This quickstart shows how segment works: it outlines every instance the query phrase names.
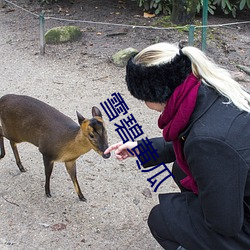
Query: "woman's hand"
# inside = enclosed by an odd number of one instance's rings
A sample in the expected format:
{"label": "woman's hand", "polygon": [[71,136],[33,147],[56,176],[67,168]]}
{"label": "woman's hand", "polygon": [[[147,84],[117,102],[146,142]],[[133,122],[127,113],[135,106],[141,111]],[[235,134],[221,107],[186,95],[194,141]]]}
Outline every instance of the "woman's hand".
{"label": "woman's hand", "polygon": [[130,150],[138,145],[137,142],[127,142],[123,144],[123,142],[119,142],[119,143],[114,144],[110,146],[110,147],[105,150],[104,154],[107,154],[114,150],[115,150],[115,157],[119,160],[123,160],[129,157],[131,157],[136,156],[131,154],[126,150],[128,149]]}

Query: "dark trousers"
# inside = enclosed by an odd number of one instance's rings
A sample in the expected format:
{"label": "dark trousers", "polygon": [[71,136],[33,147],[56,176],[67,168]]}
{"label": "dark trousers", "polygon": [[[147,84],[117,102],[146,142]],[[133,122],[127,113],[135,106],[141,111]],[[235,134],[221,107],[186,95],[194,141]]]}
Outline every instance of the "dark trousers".
{"label": "dark trousers", "polygon": [[175,177],[175,181],[181,190],[181,193],[159,194],[160,204],[154,207],[149,214],[148,224],[153,236],[164,249],[173,250],[179,249],[179,245],[189,250],[250,250],[250,241],[249,237],[250,231],[250,224],[247,216],[249,214],[249,209],[248,202],[244,201],[245,209],[245,216],[241,230],[233,236],[228,237],[210,228],[204,216],[200,202],[198,198],[192,191],[187,190],[180,185],[180,181],[186,176],[176,163],[173,166],[172,172]]}
{"label": "dark trousers", "polygon": [[[148,225],[152,234],[154,237],[163,248],[169,250],[176,250],[180,245],[171,234],[165,222],[160,210],[160,205],[156,205],[151,211],[148,218]],[[186,177],[185,173],[181,170],[176,161],[173,165],[172,172],[175,178],[174,179],[176,183],[182,192],[188,191],[183,187],[181,186],[180,181],[182,179]]]}

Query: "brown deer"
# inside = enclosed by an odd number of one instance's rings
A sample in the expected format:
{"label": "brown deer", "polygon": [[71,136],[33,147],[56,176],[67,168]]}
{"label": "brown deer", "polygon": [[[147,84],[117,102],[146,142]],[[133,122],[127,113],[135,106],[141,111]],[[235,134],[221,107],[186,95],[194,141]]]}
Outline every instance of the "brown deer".
{"label": "brown deer", "polygon": [[0,98],[0,118],[1,122],[0,131],[0,147],[1,151],[0,158],[5,157],[4,141],[3,137],[7,138],[10,142],[17,164],[21,172],[26,172],[20,160],[16,144],[23,142],[28,142],[38,147],[43,156],[46,180],[45,183],[45,192],[47,197],[51,197],[50,188],[50,179],[53,168],[54,162],[64,162],[67,170],[72,180],[80,201],[86,201],[78,183],[76,173],[76,161],[78,157],[93,149],[104,158],[109,158],[111,154],[103,154],[108,147],[107,134],[101,112],[97,107],[92,107],[92,114],[93,118],[89,119],[84,118],[81,114],[77,112],[78,121],[80,126],[70,118],[54,108],[43,102],[28,96],[9,94]]}

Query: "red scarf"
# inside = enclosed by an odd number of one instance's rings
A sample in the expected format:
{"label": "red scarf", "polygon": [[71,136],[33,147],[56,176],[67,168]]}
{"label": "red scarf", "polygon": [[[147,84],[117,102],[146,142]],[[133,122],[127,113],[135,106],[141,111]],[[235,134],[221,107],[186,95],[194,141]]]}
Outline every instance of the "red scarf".
{"label": "red scarf", "polygon": [[179,138],[180,133],[185,129],[195,108],[198,91],[200,84],[200,80],[191,73],[185,80],[182,84],[178,86],[170,97],[166,102],[165,108],[163,112],[160,116],[158,122],[159,128],[163,129],[163,136],[166,141],[172,141],[176,157],[176,160],[181,169],[187,174],[187,177],[182,180],[181,181],[182,186],[192,191],[196,194],[198,194],[198,188],[196,183],[191,173],[184,156],[183,151],[183,146],[181,141]]}

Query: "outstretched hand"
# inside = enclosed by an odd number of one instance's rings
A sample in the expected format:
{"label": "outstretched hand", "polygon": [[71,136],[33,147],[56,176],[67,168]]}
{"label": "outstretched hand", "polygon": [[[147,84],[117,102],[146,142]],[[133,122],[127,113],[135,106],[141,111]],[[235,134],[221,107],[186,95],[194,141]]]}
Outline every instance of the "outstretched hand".
{"label": "outstretched hand", "polygon": [[131,149],[137,146],[137,142],[130,142],[122,143],[124,142],[121,142],[114,144],[110,146],[110,147],[105,150],[104,154],[107,154],[114,150],[115,150],[115,157],[119,160],[123,160],[129,157],[131,157],[136,156],[131,154],[130,154],[127,149],[129,149],[131,152]]}

